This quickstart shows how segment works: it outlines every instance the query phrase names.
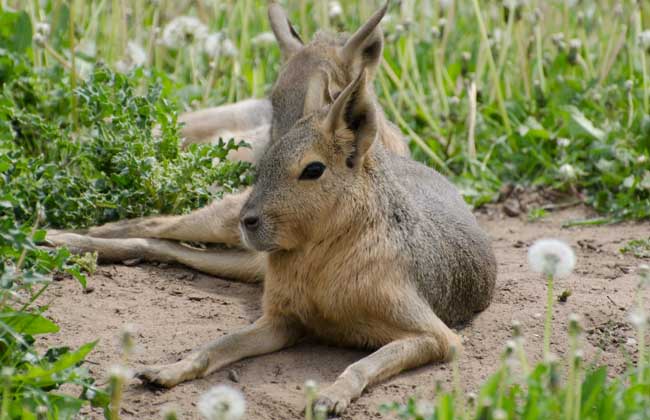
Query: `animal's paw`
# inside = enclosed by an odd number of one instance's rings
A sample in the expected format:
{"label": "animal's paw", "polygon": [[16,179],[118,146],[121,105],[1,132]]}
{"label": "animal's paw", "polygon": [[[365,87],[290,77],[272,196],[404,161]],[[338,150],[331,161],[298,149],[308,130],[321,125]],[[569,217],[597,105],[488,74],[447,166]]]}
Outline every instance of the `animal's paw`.
{"label": "animal's paw", "polygon": [[136,377],[146,384],[167,388],[171,388],[184,381],[187,372],[184,370],[181,362],[169,365],[147,367],[140,370],[136,373]]}
{"label": "animal's paw", "polygon": [[321,410],[325,411],[325,413],[329,415],[340,416],[346,409],[350,405],[351,399],[333,390],[329,391],[325,389],[315,400],[313,404],[314,411]]}
{"label": "animal's paw", "polygon": [[58,247],[65,246],[74,254],[80,254],[80,253],[92,251],[92,248],[89,240],[82,235],[65,231],[53,230],[47,230],[45,239],[42,244],[43,245],[51,247]]}

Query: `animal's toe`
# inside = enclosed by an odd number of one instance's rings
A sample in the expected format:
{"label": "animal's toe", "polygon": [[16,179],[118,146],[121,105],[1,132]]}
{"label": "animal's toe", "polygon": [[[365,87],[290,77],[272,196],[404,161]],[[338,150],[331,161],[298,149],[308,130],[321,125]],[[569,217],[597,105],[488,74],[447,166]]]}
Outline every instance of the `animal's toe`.
{"label": "animal's toe", "polygon": [[177,384],[176,383],[168,372],[164,368],[148,367],[150,368],[145,368],[138,371],[135,376],[139,379],[145,384],[159,387],[170,388]]}
{"label": "animal's toe", "polygon": [[338,416],[342,414],[349,405],[349,401],[345,398],[337,396],[331,395],[322,395],[314,401],[314,411],[323,410],[329,415],[333,415]]}

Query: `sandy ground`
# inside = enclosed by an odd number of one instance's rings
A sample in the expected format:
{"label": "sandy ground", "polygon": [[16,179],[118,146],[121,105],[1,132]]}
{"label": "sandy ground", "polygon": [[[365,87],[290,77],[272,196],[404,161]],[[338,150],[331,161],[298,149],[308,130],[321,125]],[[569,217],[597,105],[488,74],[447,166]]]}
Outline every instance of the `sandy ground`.
{"label": "sandy ground", "polygon": [[[555,304],[555,327],[552,342],[553,351],[561,355],[567,347],[566,326],[570,313],[581,314],[586,329],[585,350],[588,358],[608,365],[612,373],[624,370],[626,353],[636,351],[629,340],[634,336],[627,319],[637,281],[634,269],[642,261],[618,251],[628,240],[650,237],[650,224],[629,223],[610,226],[562,228],[561,222],[586,216],[586,210],[577,208],[561,211],[535,223],[505,216],[499,207],[478,215],[480,222],[493,238],[499,266],[497,289],[492,306],[461,331],[466,343],[460,363],[462,385],[466,391],[475,390],[497,365],[513,320],[523,323],[528,354],[536,360],[541,356],[545,287],[544,282],[527,270],[526,254],[529,244],[543,236],[565,239],[576,251],[578,259],[576,273],[557,282],[556,294],[569,289],[572,293],[567,302]],[[212,277],[180,267],[148,265],[135,266],[104,265],[88,280],[94,291],[85,294],[71,278],[56,282],[49,291],[50,307],[46,313],[61,326],[61,332],[48,338],[42,345],[79,345],[97,339],[101,340],[88,358],[88,368],[104,383],[107,370],[119,360],[118,334],[125,324],[134,324],[139,350],[131,360],[132,367],[175,361],[198,345],[252,321],[260,315],[261,286],[241,284]],[[304,343],[274,354],[242,361],[202,379],[182,384],[171,390],[151,390],[134,381],[125,391],[122,418],[158,419],[161,407],[167,403],[177,404],[184,419],[200,418],[195,404],[202,393],[215,384],[226,383],[241,390],[247,396],[247,419],[299,419],[304,399],[303,384],[307,378],[322,384],[330,384],[346,366],[364,356],[365,352],[324,346],[316,343]],[[429,398],[433,396],[436,382],[450,385],[450,365],[440,364],[417,369],[370,388],[344,415],[345,419],[391,418],[378,412],[381,403],[404,400],[413,395]],[[102,418],[100,411],[85,411],[92,418]]]}

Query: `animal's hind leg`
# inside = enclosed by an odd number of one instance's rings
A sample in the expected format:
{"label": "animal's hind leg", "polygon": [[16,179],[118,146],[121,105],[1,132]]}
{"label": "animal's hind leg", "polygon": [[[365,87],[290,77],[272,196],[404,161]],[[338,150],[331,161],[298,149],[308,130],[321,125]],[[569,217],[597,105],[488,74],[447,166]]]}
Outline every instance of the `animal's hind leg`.
{"label": "animal's hind leg", "polygon": [[339,415],[343,412],[353,399],[358,398],[367,386],[389,378],[403,371],[436,361],[443,361],[449,359],[452,353],[451,348],[460,349],[460,339],[440,321],[441,329],[435,333],[398,339],[387,344],[372,354],[348,367],[337,379],[333,384],[323,390],[314,404],[324,406],[328,413]]}
{"label": "animal's hind leg", "polygon": [[[239,224],[239,214],[250,192],[250,188],[239,193],[227,195],[205,207],[185,215],[173,216],[158,216],[126,220],[91,228],[84,232],[90,236],[100,238],[154,238],[196,242],[219,243],[237,247],[244,247],[240,237]],[[52,231],[53,235],[60,232]]]}
{"label": "animal's hind leg", "polygon": [[119,262],[130,259],[141,258],[146,261],[167,262],[179,263],[203,272],[220,277],[228,278],[248,282],[255,282],[263,280],[265,269],[265,255],[252,251],[237,249],[209,249],[202,250],[188,247],[176,242],[167,240],[147,238],[99,238],[71,233],[48,234],[46,240],[53,246],[67,246],[73,253],[92,252],[97,252],[101,262]]}

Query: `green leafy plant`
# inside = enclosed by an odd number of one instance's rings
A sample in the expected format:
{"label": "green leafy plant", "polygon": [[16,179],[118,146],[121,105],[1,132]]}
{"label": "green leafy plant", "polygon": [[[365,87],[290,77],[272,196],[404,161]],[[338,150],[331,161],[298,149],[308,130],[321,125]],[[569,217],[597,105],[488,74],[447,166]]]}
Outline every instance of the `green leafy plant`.
{"label": "green leafy plant", "polygon": [[[40,248],[35,244],[45,238],[45,231],[37,229],[37,221],[33,226],[18,223],[13,214],[14,202],[5,196],[0,203],[0,363],[0,388],[2,392],[0,411],[0,419],[34,419],[38,418],[57,419],[72,418],[88,400],[94,405],[101,407],[106,405],[104,392],[95,386],[94,380],[83,365],[84,359],[97,343],[88,343],[75,350],[65,347],[51,348],[41,353],[34,346],[39,335],[59,332],[59,327],[42,314],[48,307],[38,302],[52,281],[51,272],[64,272],[74,276],[84,287],[87,279],[79,266],[70,262],[70,253],[65,249],[52,250]],[[77,385],[80,394],[76,397],[60,393],[59,388],[64,384]]]}
{"label": "green leafy plant", "polygon": [[638,258],[650,258],[650,238],[646,239],[641,239],[628,241],[626,245],[620,249],[620,253],[630,253]]}

